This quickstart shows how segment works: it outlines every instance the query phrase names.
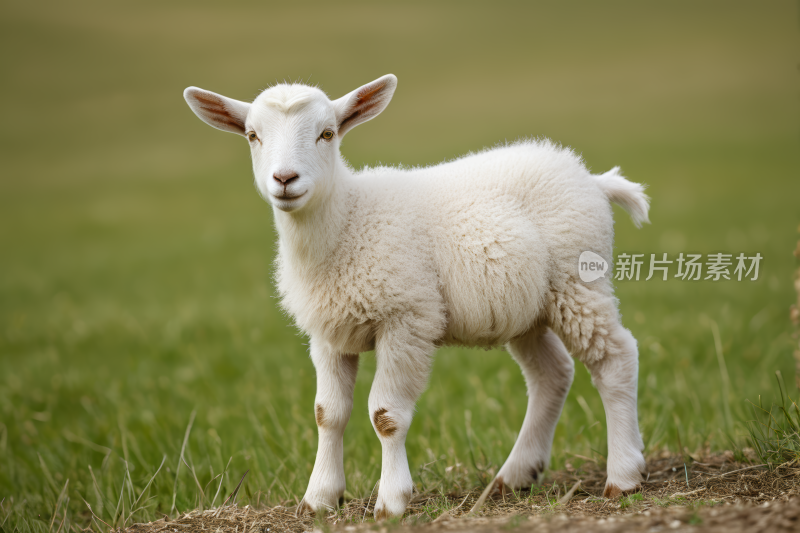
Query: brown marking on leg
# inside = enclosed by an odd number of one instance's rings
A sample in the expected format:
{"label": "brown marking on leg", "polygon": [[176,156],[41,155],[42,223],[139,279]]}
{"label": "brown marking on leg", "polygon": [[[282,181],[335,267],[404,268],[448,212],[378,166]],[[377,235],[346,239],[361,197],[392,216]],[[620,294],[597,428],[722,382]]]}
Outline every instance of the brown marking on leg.
{"label": "brown marking on leg", "polygon": [[323,427],[325,422],[325,415],[324,408],[319,404],[315,404],[315,415],[316,423],[318,427]]}
{"label": "brown marking on leg", "polygon": [[379,434],[384,437],[388,437],[394,434],[397,429],[394,421],[385,413],[389,412],[384,408],[380,408],[375,412],[373,420],[376,429]]}

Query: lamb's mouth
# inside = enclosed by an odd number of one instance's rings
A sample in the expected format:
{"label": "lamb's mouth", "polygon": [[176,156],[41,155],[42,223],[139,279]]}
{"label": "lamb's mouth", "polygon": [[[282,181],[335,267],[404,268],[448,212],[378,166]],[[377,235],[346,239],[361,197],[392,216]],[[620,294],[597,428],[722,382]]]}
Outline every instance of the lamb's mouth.
{"label": "lamb's mouth", "polygon": [[307,191],[304,191],[304,192],[298,195],[273,195],[275,194],[271,195],[276,199],[284,201],[290,201],[298,199],[305,195]]}

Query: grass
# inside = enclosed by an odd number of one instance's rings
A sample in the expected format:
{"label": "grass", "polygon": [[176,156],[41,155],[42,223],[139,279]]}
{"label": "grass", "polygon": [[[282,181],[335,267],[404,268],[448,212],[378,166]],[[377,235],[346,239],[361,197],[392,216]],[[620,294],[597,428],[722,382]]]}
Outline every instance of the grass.
{"label": "grass", "polygon": [[637,493],[627,496],[620,498],[620,508],[625,509],[634,505],[638,502],[642,502],[644,498],[641,493]]}
{"label": "grass", "polygon": [[748,426],[750,442],[762,463],[773,467],[789,463],[796,464],[800,463],[800,408],[797,404],[785,391],[785,385],[779,372],[777,376],[780,403],[773,403],[769,408],[765,408],[759,396],[758,404],[752,403],[753,417]]}
{"label": "grass", "polygon": [[[682,465],[681,456],[675,455],[650,460],[649,467],[653,479],[639,493],[614,500],[590,496],[583,490],[558,499],[570,486],[577,487],[585,482],[589,495],[603,490],[604,472],[593,465],[579,471],[554,473],[554,479],[531,491],[506,492],[484,500],[478,489],[462,494],[427,493],[414,496],[404,519],[394,518],[378,525],[366,519],[375,504],[375,498],[351,499],[334,513],[295,517],[289,508],[279,506],[256,509],[231,505],[208,511],[193,510],[177,519],[177,524],[184,532],[258,530],[307,531],[312,527],[325,531],[346,529],[363,530],[410,528],[431,523],[452,521],[444,527],[450,529],[474,530],[478,526],[495,530],[516,527],[523,520],[529,527],[548,523],[574,527],[574,520],[585,521],[584,529],[596,528],[600,519],[629,521],[645,518],[654,526],[675,521],[693,523],[710,518],[712,522],[740,523],[743,517],[754,523],[764,518],[779,523],[784,516],[796,513],[796,505],[786,498],[795,487],[799,469],[791,465],[768,469],[761,465],[742,476],[742,463],[730,462],[730,453],[703,458],[710,462],[698,463],[691,470],[692,491],[684,493],[684,480],[668,471]],[[164,518],[150,523],[137,525],[129,530],[134,533],[156,533],[166,526]],[[708,508],[724,503],[737,502],[735,506],[728,505],[722,512],[709,513]],[[479,502],[483,502],[477,513],[478,523],[469,520]],[[770,508],[766,513],[765,500]]]}
{"label": "grass", "polygon": [[[620,163],[627,177],[650,184],[653,224],[639,231],[617,210],[617,251],[632,253],[760,253],[764,257],[758,281],[623,281],[616,283],[624,322],[640,342],[640,421],[648,453],[747,446],[748,399],[770,405],[774,371],[790,377],[794,370],[788,315],[800,192],[797,177],[796,8],[784,3],[724,4],[533,6],[509,4],[491,9],[480,4],[317,6],[314,16],[292,6],[138,3],[134,5],[3,5],[0,38],[8,51],[3,96],[8,105],[0,131],[4,171],[0,183],[0,518],[6,531],[73,531],[91,524],[117,526],[220,502],[249,470],[238,497],[241,503],[272,505],[302,497],[315,454],[314,375],[305,340],[279,310],[271,278],[275,239],[270,211],[255,194],[244,143],[202,125],[179,97],[184,87],[193,84],[245,100],[276,78],[311,79],[336,96],[392,70],[399,77],[398,93],[384,115],[349,134],[343,150],[352,163],[427,164],[521,136],[547,136],[577,149],[598,173]],[[525,390],[520,372],[505,352],[441,349],[408,439],[408,456],[419,491],[463,490],[487,483],[509,452],[524,416]],[[579,369],[555,435],[553,469],[590,458],[602,464],[607,450],[603,409],[587,373]],[[366,353],[357,380],[354,414],[344,439],[348,497],[368,497],[380,474],[380,449],[365,412],[375,360]],[[296,20],[315,38],[296,39]]]}

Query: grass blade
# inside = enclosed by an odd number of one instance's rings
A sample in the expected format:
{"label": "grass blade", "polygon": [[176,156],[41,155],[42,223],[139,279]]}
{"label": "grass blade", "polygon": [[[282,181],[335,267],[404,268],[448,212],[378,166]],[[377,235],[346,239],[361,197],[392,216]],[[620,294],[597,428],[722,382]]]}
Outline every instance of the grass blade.
{"label": "grass blade", "polygon": [[150,479],[147,484],[141,492],[139,496],[133,503],[131,507],[131,512],[128,517],[124,522],[125,523],[132,518],[133,514],[137,504],[147,491],[150,486],[155,478],[158,474],[163,466],[166,460],[166,455],[164,455],[161,464],[158,468],[154,474]]}
{"label": "grass blade", "polygon": [[187,426],[176,470],[171,509],[170,510],[170,515],[175,509],[176,500],[177,494],[177,487],[180,471],[180,467],[191,430],[196,414],[196,410],[193,410],[190,416],[189,422]]}
{"label": "grass blade", "polygon": [[230,464],[232,460],[232,456],[231,456],[222,474],[222,477],[218,486],[217,492],[215,494],[214,498],[211,503],[211,507],[213,508],[215,502],[218,496],[221,489],[222,484],[224,480],[224,476],[227,472]]}

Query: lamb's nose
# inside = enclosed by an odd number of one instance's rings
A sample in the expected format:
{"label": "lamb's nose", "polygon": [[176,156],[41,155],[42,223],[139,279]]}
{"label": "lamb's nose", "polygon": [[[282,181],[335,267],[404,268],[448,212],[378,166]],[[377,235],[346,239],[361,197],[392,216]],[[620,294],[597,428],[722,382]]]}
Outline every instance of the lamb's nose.
{"label": "lamb's nose", "polygon": [[297,173],[293,171],[289,170],[282,170],[273,174],[273,178],[282,185],[286,185],[295,180],[299,177]]}

